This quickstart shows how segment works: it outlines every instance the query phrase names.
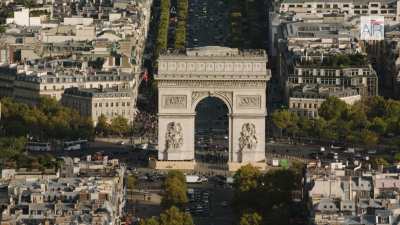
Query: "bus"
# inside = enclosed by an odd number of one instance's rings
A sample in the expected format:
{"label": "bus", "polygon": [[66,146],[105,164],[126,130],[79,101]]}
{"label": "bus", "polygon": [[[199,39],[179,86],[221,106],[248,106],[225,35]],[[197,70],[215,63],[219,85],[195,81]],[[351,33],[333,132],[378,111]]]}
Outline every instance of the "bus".
{"label": "bus", "polygon": [[26,150],[31,151],[51,151],[51,148],[50,143],[46,142],[40,143],[42,142],[28,142],[25,147]]}
{"label": "bus", "polygon": [[87,147],[87,140],[78,140],[74,141],[68,141],[64,142],[63,146],[63,150],[66,151],[72,151],[84,149]]}

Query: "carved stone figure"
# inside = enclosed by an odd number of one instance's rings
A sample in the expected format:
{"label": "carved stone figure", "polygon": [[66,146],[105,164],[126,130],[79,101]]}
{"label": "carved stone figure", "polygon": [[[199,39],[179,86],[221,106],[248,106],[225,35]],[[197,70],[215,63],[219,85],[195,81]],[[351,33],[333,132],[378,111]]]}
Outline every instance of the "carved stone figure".
{"label": "carved stone figure", "polygon": [[239,146],[240,150],[252,150],[256,148],[258,141],[257,139],[255,125],[251,123],[244,123],[242,127],[241,135],[239,139]]}
{"label": "carved stone figure", "polygon": [[169,122],[167,126],[166,139],[166,150],[175,150],[180,148],[183,144],[183,138],[182,127],[180,123],[173,122]]}

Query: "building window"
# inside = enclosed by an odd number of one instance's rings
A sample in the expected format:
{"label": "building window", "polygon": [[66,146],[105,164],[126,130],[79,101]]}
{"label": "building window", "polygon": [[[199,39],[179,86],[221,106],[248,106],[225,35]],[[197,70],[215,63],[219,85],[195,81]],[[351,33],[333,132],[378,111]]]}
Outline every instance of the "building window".
{"label": "building window", "polygon": [[119,105],[119,103],[117,102],[115,104],[117,108]]}
{"label": "building window", "polygon": [[314,108],[317,109],[317,104],[314,104]]}
{"label": "building window", "polygon": [[105,107],[108,107],[108,103],[107,104],[106,102]]}
{"label": "building window", "polygon": [[318,8],[323,8],[323,5],[322,4],[318,4],[317,7]]}
{"label": "building window", "polygon": [[102,103],[99,103],[99,107],[102,107]]}
{"label": "building window", "polygon": [[113,107],[113,103],[111,101],[110,106]]}
{"label": "building window", "polygon": [[125,106],[125,102],[122,102],[122,106]]}
{"label": "building window", "polygon": [[127,106],[130,106],[130,102],[127,102]]}
{"label": "building window", "polygon": [[56,90],[56,86],[54,84],[53,86],[53,90]]}
{"label": "building window", "polygon": [[94,107],[97,107],[98,104],[96,103],[95,102]]}
{"label": "building window", "polygon": [[47,86],[44,86],[44,90],[47,90]]}

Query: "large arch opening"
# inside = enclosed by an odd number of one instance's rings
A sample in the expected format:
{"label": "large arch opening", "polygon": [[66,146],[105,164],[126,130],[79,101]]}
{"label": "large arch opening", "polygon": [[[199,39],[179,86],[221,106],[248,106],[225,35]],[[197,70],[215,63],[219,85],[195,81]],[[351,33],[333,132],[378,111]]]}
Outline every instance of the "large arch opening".
{"label": "large arch opening", "polygon": [[195,160],[199,162],[217,164],[226,164],[229,159],[229,117],[228,119],[229,110],[226,104],[220,99],[216,97],[206,97],[198,103],[195,109],[196,114],[195,119]]}

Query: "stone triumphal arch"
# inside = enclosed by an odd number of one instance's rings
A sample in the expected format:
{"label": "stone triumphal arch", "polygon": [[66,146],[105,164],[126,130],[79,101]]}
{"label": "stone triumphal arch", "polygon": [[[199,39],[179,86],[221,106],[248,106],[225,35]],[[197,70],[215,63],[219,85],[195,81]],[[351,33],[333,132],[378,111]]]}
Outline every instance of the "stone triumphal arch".
{"label": "stone triumphal arch", "polygon": [[188,49],[184,52],[171,52],[163,54],[159,57],[157,80],[159,96],[158,102],[159,112],[158,146],[159,150],[158,161],[175,161],[189,162],[194,160],[195,142],[195,110],[198,103],[206,97],[216,97],[225,103],[229,112],[228,118],[229,122],[229,163],[236,163],[259,162],[265,160],[265,128],[266,106],[266,86],[270,76],[270,71],[266,69],[267,57],[263,50],[255,50],[241,51],[232,48],[210,46],[192,49]]}

